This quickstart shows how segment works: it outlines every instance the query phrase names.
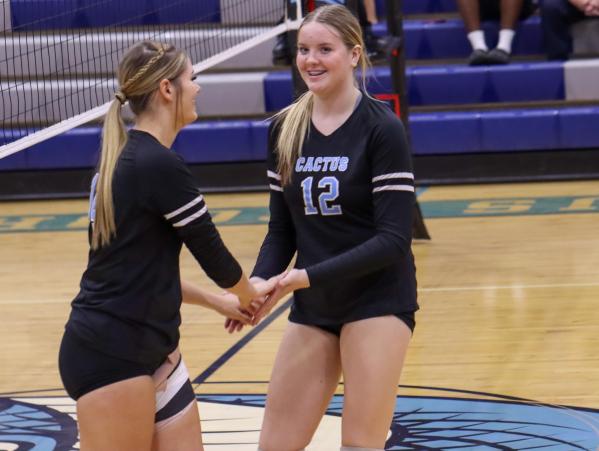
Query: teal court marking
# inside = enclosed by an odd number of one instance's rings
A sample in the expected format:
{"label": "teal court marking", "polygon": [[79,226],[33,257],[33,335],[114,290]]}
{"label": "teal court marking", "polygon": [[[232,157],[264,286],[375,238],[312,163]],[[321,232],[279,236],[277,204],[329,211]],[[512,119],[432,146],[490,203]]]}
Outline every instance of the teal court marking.
{"label": "teal court marking", "polygon": [[[561,215],[599,213],[599,195],[582,196],[531,197],[521,198],[465,199],[456,200],[431,201],[419,201],[425,219],[446,218],[501,217],[529,216],[557,214]],[[88,222],[86,213],[65,214],[0,215],[0,233],[13,233],[73,231],[87,230]],[[216,208],[210,210],[215,223],[219,226],[240,225],[259,225],[268,223],[269,213],[267,207],[245,207],[241,208]]]}

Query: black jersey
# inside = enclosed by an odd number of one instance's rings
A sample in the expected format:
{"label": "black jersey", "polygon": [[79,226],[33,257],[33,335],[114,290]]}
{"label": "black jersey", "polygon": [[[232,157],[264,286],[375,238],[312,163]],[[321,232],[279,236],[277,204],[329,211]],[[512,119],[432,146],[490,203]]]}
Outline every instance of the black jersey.
{"label": "black jersey", "polygon": [[306,268],[311,286],[295,292],[290,319],[298,323],[319,325],[336,324],[372,317],[417,310],[415,268],[411,250],[412,214],[415,198],[411,159],[402,122],[383,104],[364,95],[357,107],[345,123],[328,136],[323,135],[312,125],[294,169],[290,183],[281,188],[281,177],[276,173],[277,159],[275,149],[277,127],[271,125],[269,136],[268,174],[270,186],[270,219],[268,233],[261,248],[253,274],[265,278],[284,271],[297,250],[296,268]]}
{"label": "black jersey", "polygon": [[[72,311],[66,327],[92,346],[110,355],[141,363],[160,363],[178,344],[179,336],[181,293],[179,259],[182,243],[186,245],[208,275],[222,288],[234,286],[241,278],[241,268],[224,245],[189,170],[178,155],[162,145],[150,134],[132,129],[128,134],[128,141],[119,158],[113,179],[113,193],[116,228],[116,235],[108,245],[89,252],[88,266],[81,280],[79,293],[72,303]],[[93,219],[93,200],[90,215]]]}

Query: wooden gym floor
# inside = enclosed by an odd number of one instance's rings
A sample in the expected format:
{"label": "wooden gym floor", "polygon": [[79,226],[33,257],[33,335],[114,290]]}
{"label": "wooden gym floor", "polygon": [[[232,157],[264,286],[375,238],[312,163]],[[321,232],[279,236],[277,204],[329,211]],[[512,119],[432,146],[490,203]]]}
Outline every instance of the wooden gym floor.
{"label": "wooden gym floor", "polygon": [[[599,443],[599,181],[526,184],[482,185],[420,188],[419,199],[433,240],[414,243],[421,310],[417,315],[417,327],[401,380],[396,415],[386,449],[505,449],[596,450]],[[86,201],[0,202],[0,450],[68,450],[77,448],[72,403],[62,390],[56,363],[60,336],[87,257]],[[223,332],[223,319],[208,310],[184,306],[181,345],[200,404],[206,450],[255,450],[264,398],[273,358],[286,320],[286,307],[283,303],[270,319],[257,327],[232,336]],[[266,230],[267,194],[207,195],[208,204],[227,245],[249,273]],[[341,396],[335,398],[309,450],[338,450]],[[182,255],[183,276],[216,290],[186,251]]]}

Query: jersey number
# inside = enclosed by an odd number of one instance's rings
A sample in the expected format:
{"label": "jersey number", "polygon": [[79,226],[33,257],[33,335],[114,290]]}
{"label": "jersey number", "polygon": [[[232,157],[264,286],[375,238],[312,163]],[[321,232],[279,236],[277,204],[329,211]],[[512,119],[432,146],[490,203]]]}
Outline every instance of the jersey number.
{"label": "jersey number", "polygon": [[[339,195],[339,182],[335,177],[329,176],[321,179],[318,183],[318,188],[325,189],[318,197],[319,208],[322,215],[339,215],[343,213],[340,205],[328,203],[337,199]],[[312,195],[312,187],[314,177],[306,177],[301,183],[305,208],[305,215],[311,215],[318,214],[319,212],[318,208],[314,205]]]}

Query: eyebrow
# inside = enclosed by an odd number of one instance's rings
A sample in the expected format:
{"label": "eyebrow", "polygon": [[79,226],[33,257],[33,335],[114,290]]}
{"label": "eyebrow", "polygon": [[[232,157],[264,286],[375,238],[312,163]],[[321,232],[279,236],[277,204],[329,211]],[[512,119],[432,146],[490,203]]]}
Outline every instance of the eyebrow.
{"label": "eyebrow", "polygon": [[[320,43],[316,45],[323,46],[332,46],[333,44],[334,43],[325,42],[324,43]],[[299,46],[303,45],[305,46],[306,44],[302,42],[298,41],[297,45]]]}

